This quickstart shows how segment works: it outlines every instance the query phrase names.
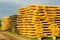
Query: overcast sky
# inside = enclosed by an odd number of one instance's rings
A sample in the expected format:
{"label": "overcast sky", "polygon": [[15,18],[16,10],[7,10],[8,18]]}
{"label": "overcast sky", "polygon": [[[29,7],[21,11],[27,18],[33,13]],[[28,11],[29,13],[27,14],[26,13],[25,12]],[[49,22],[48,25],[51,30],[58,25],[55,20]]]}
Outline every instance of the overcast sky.
{"label": "overcast sky", "polygon": [[18,8],[26,6],[30,4],[39,4],[52,5],[59,5],[60,7],[60,0],[0,0],[0,18],[2,18],[4,16],[8,16],[13,14],[17,14],[17,10]]}

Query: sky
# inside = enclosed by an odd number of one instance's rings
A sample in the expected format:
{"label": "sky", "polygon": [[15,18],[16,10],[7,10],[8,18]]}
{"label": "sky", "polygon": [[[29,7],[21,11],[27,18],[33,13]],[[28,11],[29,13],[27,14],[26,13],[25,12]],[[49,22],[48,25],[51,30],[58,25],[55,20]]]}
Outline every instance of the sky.
{"label": "sky", "polygon": [[31,4],[37,4],[50,5],[56,5],[60,6],[60,0],[0,0],[0,18],[9,16],[14,14],[18,14],[17,9],[18,11],[18,8],[24,7]]}

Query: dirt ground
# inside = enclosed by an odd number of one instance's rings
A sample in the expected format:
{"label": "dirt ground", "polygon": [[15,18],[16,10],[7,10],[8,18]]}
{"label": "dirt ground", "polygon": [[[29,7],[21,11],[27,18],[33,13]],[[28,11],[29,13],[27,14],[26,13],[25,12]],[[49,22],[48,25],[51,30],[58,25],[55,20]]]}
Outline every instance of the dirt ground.
{"label": "dirt ground", "polygon": [[0,40],[31,40],[27,38],[24,38],[14,35],[4,32],[0,32]]}

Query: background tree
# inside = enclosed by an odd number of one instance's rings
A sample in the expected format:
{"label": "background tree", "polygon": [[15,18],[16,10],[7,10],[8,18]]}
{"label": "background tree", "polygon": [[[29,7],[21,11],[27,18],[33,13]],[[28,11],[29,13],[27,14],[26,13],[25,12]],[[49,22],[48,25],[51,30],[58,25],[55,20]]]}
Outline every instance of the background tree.
{"label": "background tree", "polygon": [[1,19],[0,22],[0,29],[2,25],[1,24]]}

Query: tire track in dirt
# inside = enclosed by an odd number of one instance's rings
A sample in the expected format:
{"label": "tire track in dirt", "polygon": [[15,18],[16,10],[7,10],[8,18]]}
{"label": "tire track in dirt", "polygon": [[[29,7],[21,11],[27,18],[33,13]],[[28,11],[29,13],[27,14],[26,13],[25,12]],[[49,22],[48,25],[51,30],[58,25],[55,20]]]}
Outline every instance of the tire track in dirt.
{"label": "tire track in dirt", "polygon": [[9,40],[9,39],[5,37],[0,33],[0,40]]}
{"label": "tire track in dirt", "polygon": [[0,32],[2,36],[3,34],[4,38],[5,36],[7,40],[30,40],[30,39],[17,36],[11,34],[6,32]]}
{"label": "tire track in dirt", "polygon": [[18,40],[16,38],[10,35],[3,33],[1,33],[2,35],[10,40]]}

